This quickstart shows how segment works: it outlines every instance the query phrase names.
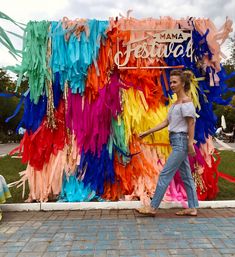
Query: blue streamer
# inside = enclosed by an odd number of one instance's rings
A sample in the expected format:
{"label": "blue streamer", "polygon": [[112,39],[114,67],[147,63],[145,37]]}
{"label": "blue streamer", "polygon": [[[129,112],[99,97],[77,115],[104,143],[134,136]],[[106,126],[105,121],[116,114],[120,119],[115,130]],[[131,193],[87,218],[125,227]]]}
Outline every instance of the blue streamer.
{"label": "blue streamer", "polygon": [[53,94],[54,106],[56,109],[58,108],[62,93],[60,86],[60,76],[59,72],[56,72],[54,75],[54,81],[52,86],[53,90]]}
{"label": "blue streamer", "polygon": [[90,150],[86,153],[82,152],[81,157],[80,164],[78,167],[78,177],[84,177],[82,181],[83,181],[85,186],[86,186],[90,185],[91,189],[95,191],[97,195],[102,195],[104,192],[104,183],[108,182],[110,183],[114,183],[115,176],[114,167],[114,155],[113,153],[111,159],[106,145],[104,145],[101,152],[100,157],[97,155],[92,154]]}
{"label": "blue streamer", "polygon": [[[25,97],[24,102],[24,113],[22,119],[18,125],[17,127],[17,131],[18,131],[20,127],[24,127],[28,132],[28,133],[36,131],[40,125],[46,114],[47,106],[47,98],[45,92],[43,95],[39,97],[39,100],[37,104],[34,104],[34,102],[30,100],[30,96],[29,94]],[[53,94],[54,104],[55,108],[58,108],[61,95],[62,92],[60,88],[60,76],[58,72],[54,74],[54,81],[52,85],[53,90]]]}
{"label": "blue streamer", "polygon": [[206,143],[206,137],[207,139],[209,135],[214,135],[216,130],[217,117],[216,116],[213,112],[213,107],[212,103],[207,101],[201,93],[199,93],[199,99],[201,106],[201,111],[197,110],[197,112],[200,116],[200,117],[196,119],[195,130],[195,139],[197,142],[197,144],[204,143]]}
{"label": "blue streamer", "polygon": [[14,97],[18,97],[18,94],[2,93],[0,93],[0,97],[9,98]]}
{"label": "blue streamer", "polygon": [[41,123],[43,119],[46,114],[47,102],[47,98],[45,94],[39,97],[39,100],[37,104],[34,104],[33,101],[30,100],[30,94],[29,94],[25,97],[24,106],[24,113],[22,119],[19,124],[17,128],[17,131],[20,127],[24,127],[28,132],[29,134],[32,130],[34,132],[37,130]]}
{"label": "blue streamer", "polygon": [[28,94],[29,92],[29,88],[21,97],[19,102],[13,114],[14,115],[12,115],[5,120],[6,124],[7,123],[18,114],[20,110],[22,105],[25,98]]}
{"label": "blue streamer", "polygon": [[[212,78],[214,79],[215,70],[211,67],[207,67],[206,71],[199,66],[197,66],[197,62],[203,61],[205,54],[210,60],[213,55],[209,48],[207,41],[207,35],[209,34],[209,30],[206,31],[204,35],[201,35],[194,27],[193,31],[192,30],[193,47],[194,51],[193,56],[193,61],[185,55],[175,58],[172,54],[168,57],[164,59],[168,66],[184,65],[185,69],[188,69],[192,71],[196,77],[205,77],[205,80],[198,83],[199,87],[198,93],[199,95],[199,101],[201,106],[201,110],[196,112],[201,116],[196,120],[195,133],[195,139],[197,140],[198,144],[206,142],[206,138],[210,135],[214,135],[216,128],[217,117],[213,112],[212,103],[215,103],[224,105],[228,105],[231,101],[231,97],[227,99],[223,99],[222,97],[226,92],[230,91],[234,92],[235,90],[234,88],[230,88],[226,85],[225,81],[235,75],[232,73],[227,75],[224,69],[221,64],[221,71],[217,73],[220,79],[219,85],[210,86],[210,75],[212,72]],[[184,44],[184,49],[186,49],[187,40],[181,44]],[[166,71],[166,75],[169,82],[169,71]],[[171,89],[167,93],[170,97],[172,95]],[[166,93],[165,85],[163,88],[164,96]],[[164,84],[162,77],[160,81]],[[193,28],[193,21],[191,21]]]}
{"label": "blue streamer", "polygon": [[85,83],[89,66],[97,59],[100,47],[100,41],[106,38],[105,33],[109,24],[109,21],[87,20],[84,24],[84,26],[88,26],[90,32],[88,38],[84,30],[81,32],[79,40],[73,32],[71,34],[69,39],[67,43],[64,38],[64,35],[67,31],[63,29],[61,23],[55,22],[51,22],[52,51],[51,66],[53,73],[60,72],[60,78],[61,76],[60,84],[63,91],[65,82],[68,81],[73,93],[78,93],[83,94],[85,90]]}
{"label": "blue streamer", "polygon": [[54,74],[58,72],[59,72],[60,78],[60,85],[63,92],[64,89],[64,85],[65,83],[68,79],[68,71],[69,67],[68,66],[67,47],[67,43],[64,36],[65,32],[62,26],[61,22],[51,22],[51,32],[50,32],[52,44],[52,52],[51,57],[50,64],[52,71]]}
{"label": "blue streamer", "polygon": [[128,158],[131,158],[136,155],[142,152],[138,152],[131,154],[129,154],[125,152],[115,144],[113,143],[114,148],[120,153],[124,156]]}
{"label": "blue streamer", "polygon": [[103,201],[103,199],[97,196],[94,190],[93,191],[89,185],[85,186],[83,182],[78,180],[75,175],[70,175],[68,178],[64,172],[61,191],[58,202],[85,202],[95,200],[99,201]]}

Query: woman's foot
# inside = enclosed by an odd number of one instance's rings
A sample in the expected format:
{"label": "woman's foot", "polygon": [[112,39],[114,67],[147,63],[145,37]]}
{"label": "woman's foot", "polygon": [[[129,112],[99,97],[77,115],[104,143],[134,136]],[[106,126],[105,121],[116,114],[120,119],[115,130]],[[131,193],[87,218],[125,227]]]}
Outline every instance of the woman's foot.
{"label": "woman's foot", "polygon": [[151,215],[155,215],[157,213],[156,209],[151,207],[152,206],[145,206],[136,210],[138,211],[138,212],[142,214]]}
{"label": "woman's foot", "polygon": [[176,215],[181,216],[197,216],[197,209],[195,208],[187,208],[189,209],[184,209],[177,212],[176,211]]}

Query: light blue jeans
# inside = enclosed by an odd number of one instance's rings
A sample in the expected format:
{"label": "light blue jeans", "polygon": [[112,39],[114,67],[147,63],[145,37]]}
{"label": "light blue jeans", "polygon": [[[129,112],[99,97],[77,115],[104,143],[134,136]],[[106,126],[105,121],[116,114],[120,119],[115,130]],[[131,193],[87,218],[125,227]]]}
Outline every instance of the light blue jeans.
{"label": "light blue jeans", "polygon": [[160,174],[158,182],[153,198],[151,202],[151,207],[158,208],[170,182],[173,178],[177,170],[180,170],[180,175],[184,183],[187,195],[188,201],[188,208],[194,208],[198,207],[198,200],[194,182],[192,176],[188,158],[188,141],[187,134],[182,132],[176,133],[170,132],[170,143],[172,147],[172,151],[163,169]]}

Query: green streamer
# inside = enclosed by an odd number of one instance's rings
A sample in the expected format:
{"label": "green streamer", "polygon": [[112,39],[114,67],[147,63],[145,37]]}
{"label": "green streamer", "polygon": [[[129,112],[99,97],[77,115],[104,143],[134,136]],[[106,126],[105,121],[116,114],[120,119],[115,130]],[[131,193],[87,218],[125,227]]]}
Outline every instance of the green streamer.
{"label": "green streamer", "polygon": [[[20,51],[16,50],[7,34],[8,33],[9,33],[15,36],[19,37],[21,36],[17,34],[9,31],[5,31],[0,25],[0,44],[2,45],[8,49],[10,54],[16,59],[18,58],[16,57],[20,57],[19,52]],[[19,23],[18,23],[8,16],[0,11],[0,19],[4,19],[11,22],[23,30],[23,27],[20,26]]]}
{"label": "green streamer", "polygon": [[[129,155],[129,146],[126,144],[125,133],[124,121],[119,116],[117,120],[113,119],[112,120],[112,127],[111,131],[112,131],[109,139],[108,148],[110,156],[111,156],[113,150],[114,144],[123,152],[127,155]],[[130,158],[121,154],[121,153],[117,151],[119,159],[119,161],[125,164],[129,162],[130,160]]]}
{"label": "green streamer", "polygon": [[19,78],[17,82],[17,88],[20,86],[23,75],[27,76],[29,81],[30,95],[30,99],[36,104],[37,104],[40,96],[44,94],[46,90],[45,83],[46,79],[50,80],[50,75],[47,68],[47,53],[48,33],[50,22],[46,21],[30,21],[27,25],[24,34],[23,46],[22,55],[22,61],[21,66],[16,69],[20,70]]}

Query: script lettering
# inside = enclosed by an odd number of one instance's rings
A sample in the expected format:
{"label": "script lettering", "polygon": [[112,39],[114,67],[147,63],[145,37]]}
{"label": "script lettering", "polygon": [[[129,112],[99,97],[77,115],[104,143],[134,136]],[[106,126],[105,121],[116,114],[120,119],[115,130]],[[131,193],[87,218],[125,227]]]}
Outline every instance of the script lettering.
{"label": "script lettering", "polygon": [[[141,38],[133,39],[124,44],[123,42],[124,51],[118,51],[115,55],[114,60],[118,67],[123,67],[127,66],[131,56],[133,56],[137,59],[141,58],[144,59],[148,59],[152,62],[157,59],[169,57],[171,55],[176,58],[180,56],[185,56],[192,59],[193,54],[192,45],[192,39],[190,33],[183,32],[180,30],[167,30],[157,34],[152,34],[148,33],[148,35]],[[180,43],[186,40],[189,40],[185,45]]]}

